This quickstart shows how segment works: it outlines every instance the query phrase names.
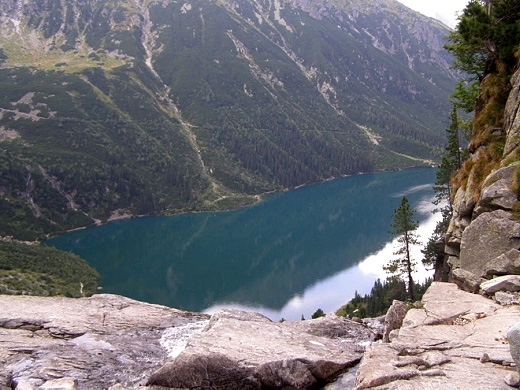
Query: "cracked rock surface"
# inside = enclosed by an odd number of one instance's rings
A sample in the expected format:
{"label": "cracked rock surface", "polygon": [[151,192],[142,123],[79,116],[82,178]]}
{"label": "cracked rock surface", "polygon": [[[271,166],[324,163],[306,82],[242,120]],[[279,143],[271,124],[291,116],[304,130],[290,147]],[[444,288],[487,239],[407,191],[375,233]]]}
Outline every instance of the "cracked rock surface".
{"label": "cracked rock surface", "polygon": [[[117,385],[125,389],[137,388],[145,383],[149,375],[168,359],[168,350],[163,345],[165,331],[173,329],[191,329],[188,324],[205,323],[210,319],[207,315],[186,312],[162,306],[144,303],[116,295],[101,294],[87,298],[77,299],[58,297],[0,296],[0,388],[36,389],[41,388],[102,389]],[[52,383],[59,379],[72,385],[57,387]]]}
{"label": "cracked rock surface", "polygon": [[274,322],[259,314],[232,310],[221,310],[212,317],[207,327],[201,332],[191,337],[187,347],[180,353],[176,359],[166,364],[150,377],[149,384],[174,388],[207,389],[309,389],[318,388],[336,379],[338,375],[343,373],[358,363],[363,355],[365,344],[375,339],[375,333],[362,324],[333,315],[305,321],[287,321],[282,323]]}
{"label": "cracked rock surface", "polygon": [[9,389],[23,390],[144,389],[152,390],[166,387],[208,389],[284,388],[305,389],[315,388],[332,381],[360,361],[366,345],[380,335],[362,324],[332,315],[313,320],[277,323],[259,314],[232,310],[222,310],[211,316],[186,312],[162,306],[144,303],[116,295],[102,294],[80,299],[52,297],[0,296],[0,390]]}
{"label": "cracked rock surface", "polygon": [[507,341],[507,330],[520,319],[520,308],[516,306],[502,306],[487,298],[459,290],[455,284],[434,282],[423,298],[423,308],[413,309],[408,312],[397,337],[390,343],[372,344],[367,350],[359,369],[355,389],[496,389],[511,389],[505,382],[507,375],[516,372]]}

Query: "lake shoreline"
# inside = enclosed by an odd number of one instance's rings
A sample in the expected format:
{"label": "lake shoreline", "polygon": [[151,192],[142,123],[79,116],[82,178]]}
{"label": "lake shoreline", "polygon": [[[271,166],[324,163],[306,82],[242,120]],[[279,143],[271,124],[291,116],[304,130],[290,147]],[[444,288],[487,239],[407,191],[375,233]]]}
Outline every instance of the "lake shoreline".
{"label": "lake shoreline", "polygon": [[433,169],[437,166],[412,166],[412,167],[397,169],[386,169],[370,172],[363,172],[352,174],[331,177],[321,181],[301,184],[293,187],[288,187],[278,190],[264,192],[259,194],[240,196],[244,198],[250,197],[255,199],[252,202],[243,204],[234,208],[212,208],[196,210],[177,211],[154,214],[133,214],[127,209],[117,209],[112,212],[111,216],[104,221],[100,219],[93,218],[94,222],[90,225],[70,229],[63,232],[48,234],[44,239],[34,241],[35,244],[44,242],[72,232],[103,226],[115,222],[143,218],[166,217],[181,215],[186,215],[204,213],[218,213],[235,211],[246,207],[250,207],[259,204],[267,197],[288,192],[345,178],[366,175],[414,170],[427,169]]}
{"label": "lake shoreline", "polygon": [[[91,228],[62,235],[44,242],[59,249],[72,252],[84,259],[103,276],[100,282],[106,292],[127,296],[134,299],[199,312],[218,305],[242,305],[251,308],[264,308],[267,316],[274,319],[288,318],[287,312],[291,312],[291,318],[309,317],[316,309],[335,310],[350,299],[356,289],[369,292],[377,276],[369,275],[361,276],[355,265],[384,247],[391,239],[388,230],[392,212],[402,194],[410,192],[410,201],[417,205],[431,201],[435,170],[416,169],[357,175],[301,187],[294,191],[286,191],[266,196],[253,207],[244,207],[231,211],[192,212],[168,216],[146,216],[115,221]],[[322,282],[343,271],[353,269],[353,273],[335,281],[337,285],[329,291]],[[421,211],[421,219],[429,218],[430,212]],[[313,302],[326,292],[332,295]],[[203,289],[194,287],[204,285]]]}

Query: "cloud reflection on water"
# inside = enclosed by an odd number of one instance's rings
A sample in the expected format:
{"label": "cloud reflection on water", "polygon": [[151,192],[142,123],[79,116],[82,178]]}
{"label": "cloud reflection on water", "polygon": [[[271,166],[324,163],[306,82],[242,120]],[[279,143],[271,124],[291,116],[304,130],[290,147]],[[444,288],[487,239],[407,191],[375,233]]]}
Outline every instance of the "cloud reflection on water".
{"label": "cloud reflection on water", "polygon": [[[222,308],[230,308],[240,310],[259,312],[276,322],[283,318],[287,320],[299,320],[303,316],[308,320],[319,307],[326,313],[335,311],[354,297],[356,291],[362,295],[369,293],[376,279],[385,280],[388,275],[382,268],[393,256],[397,244],[397,238],[386,243],[383,248],[365,258],[359,263],[330,277],[320,281],[309,287],[302,294],[292,297],[279,311],[260,306],[250,306],[231,303],[219,303],[208,308],[203,312],[211,314]],[[421,250],[431,235],[441,214],[432,214],[433,206],[431,197],[425,197],[419,201],[416,207],[417,214],[428,215],[419,225],[417,232],[422,245],[415,246],[412,250],[412,257],[417,263],[417,271],[414,275],[415,281],[422,282],[429,277],[433,277],[433,271],[425,269],[421,261],[423,257]]]}

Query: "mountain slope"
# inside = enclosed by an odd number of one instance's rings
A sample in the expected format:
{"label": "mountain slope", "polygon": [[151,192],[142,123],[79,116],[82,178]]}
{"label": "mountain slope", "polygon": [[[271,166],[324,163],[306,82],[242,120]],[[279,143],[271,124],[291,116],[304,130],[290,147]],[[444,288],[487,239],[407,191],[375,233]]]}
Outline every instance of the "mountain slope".
{"label": "mountain slope", "polygon": [[442,44],[448,28],[393,1],[231,1],[112,0],[7,0],[0,3],[0,149],[1,234],[33,239],[51,232],[92,224],[93,219],[105,220],[118,213],[149,214],[231,207],[252,201],[252,195],[346,174],[416,166],[436,158],[443,145],[447,98],[455,85]]}

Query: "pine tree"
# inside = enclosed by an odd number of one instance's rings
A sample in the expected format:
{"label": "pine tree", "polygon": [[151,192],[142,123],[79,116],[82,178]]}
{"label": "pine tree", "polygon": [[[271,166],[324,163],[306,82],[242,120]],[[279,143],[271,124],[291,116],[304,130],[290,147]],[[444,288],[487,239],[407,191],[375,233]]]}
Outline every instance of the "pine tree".
{"label": "pine tree", "polygon": [[468,78],[481,80],[485,74],[496,65],[494,61],[498,60],[513,67],[516,62],[514,54],[520,40],[520,2],[516,0],[471,0],[459,17],[459,22],[457,26],[448,36],[449,43],[444,47],[455,56],[454,67],[468,74]]}
{"label": "pine tree", "polygon": [[462,155],[461,151],[460,140],[459,121],[457,113],[457,109],[454,105],[450,117],[450,123],[447,129],[446,129],[448,137],[448,144],[446,148],[447,156],[452,166],[452,172],[458,169],[462,166]]}
{"label": "pine tree", "polygon": [[422,252],[424,256],[422,260],[423,264],[427,267],[436,266],[437,256],[436,244],[441,239],[448,228],[449,222],[453,214],[451,178],[454,172],[461,168],[462,161],[466,159],[466,154],[461,150],[460,143],[460,138],[459,121],[457,113],[457,105],[454,105],[450,118],[450,123],[447,129],[448,143],[445,156],[442,159],[437,171],[436,176],[437,180],[433,188],[435,195],[433,203],[436,207],[432,213],[441,213],[441,219],[437,223],[435,229]]}
{"label": "pine tree", "polygon": [[411,256],[411,246],[420,244],[419,243],[416,233],[419,224],[415,218],[415,210],[412,209],[407,198],[403,196],[399,207],[394,212],[392,216],[393,222],[391,225],[392,229],[390,232],[397,237],[397,241],[399,245],[397,249],[394,253],[398,257],[389,261],[389,263],[383,268],[389,273],[401,277],[405,276],[407,279],[408,294],[411,301],[414,301],[414,297],[413,288],[414,284],[412,275],[415,270],[416,265]]}

